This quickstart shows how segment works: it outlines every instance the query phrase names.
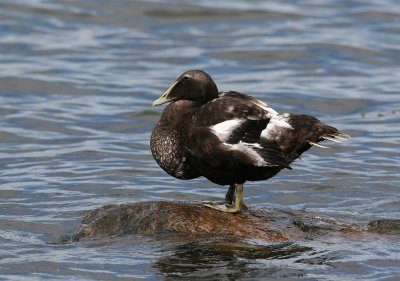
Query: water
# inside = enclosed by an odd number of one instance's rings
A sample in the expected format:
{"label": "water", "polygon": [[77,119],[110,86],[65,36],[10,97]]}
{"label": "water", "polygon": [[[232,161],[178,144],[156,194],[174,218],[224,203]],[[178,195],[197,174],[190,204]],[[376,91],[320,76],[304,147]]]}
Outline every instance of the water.
{"label": "water", "polygon": [[269,181],[246,184],[245,200],[253,208],[284,208],[317,212],[363,227],[372,219],[397,219],[400,213],[400,91],[400,4],[396,1],[228,1],[101,1],[1,0],[0,5],[0,236],[0,279],[15,280],[255,280],[273,278],[313,280],[395,280],[400,276],[398,235],[347,239],[332,237],[323,241],[295,241],[279,244],[250,240],[227,241],[222,238],[208,241],[162,241],[148,237],[119,238],[112,241],[60,244],[61,237],[71,234],[88,211],[105,204],[153,200],[205,200],[222,198],[226,190],[202,179],[187,181],[174,180],[162,172],[151,157],[148,144],[151,131],[162,109],[150,105],[184,70],[202,68],[212,75],[221,90],[237,90],[256,96],[280,111],[303,112],[313,115],[351,135],[351,140],[330,150],[313,149],[293,165],[294,170],[283,172]]}

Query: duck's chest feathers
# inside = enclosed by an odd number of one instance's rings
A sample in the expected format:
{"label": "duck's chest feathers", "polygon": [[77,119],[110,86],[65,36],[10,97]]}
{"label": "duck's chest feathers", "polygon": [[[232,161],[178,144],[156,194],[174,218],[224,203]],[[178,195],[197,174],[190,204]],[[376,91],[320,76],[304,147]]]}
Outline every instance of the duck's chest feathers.
{"label": "duck's chest feathers", "polygon": [[151,139],[151,151],[154,158],[161,168],[170,175],[180,179],[188,179],[196,177],[193,172],[191,168],[185,155],[180,142],[181,138],[178,132],[169,128],[164,128],[156,127],[152,134]]}

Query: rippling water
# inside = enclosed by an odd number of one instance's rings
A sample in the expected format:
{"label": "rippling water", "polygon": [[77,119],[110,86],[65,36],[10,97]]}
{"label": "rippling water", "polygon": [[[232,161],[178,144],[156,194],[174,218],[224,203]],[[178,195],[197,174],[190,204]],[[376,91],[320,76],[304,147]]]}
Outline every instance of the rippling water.
{"label": "rippling water", "polygon": [[87,211],[105,204],[149,200],[209,200],[223,197],[226,190],[203,179],[184,181],[172,180],[153,162],[148,145],[151,130],[159,116],[161,108],[153,108],[151,104],[181,72],[190,69],[204,69],[214,77],[221,90],[238,90],[267,101],[276,110],[309,113],[353,136],[348,143],[323,151],[314,148],[294,164],[293,171],[286,171],[268,181],[249,183],[245,196],[248,205],[254,208],[271,208],[280,207],[318,212],[362,226],[372,219],[399,217],[400,211],[400,35],[400,4],[396,1],[227,1],[101,1],[3,0],[0,4],[0,240],[0,277],[8,280],[71,279],[101,280],[164,279],[211,280],[257,280],[268,278],[395,280],[400,276],[399,237],[392,236],[370,239],[355,239],[268,244],[257,241],[198,241],[169,243],[141,237],[110,242],[59,244],[62,236],[73,232]]}

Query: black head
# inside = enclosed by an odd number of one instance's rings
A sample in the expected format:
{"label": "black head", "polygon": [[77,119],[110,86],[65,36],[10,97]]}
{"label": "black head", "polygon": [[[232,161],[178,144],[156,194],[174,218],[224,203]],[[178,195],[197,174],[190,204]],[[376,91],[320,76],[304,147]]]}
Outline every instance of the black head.
{"label": "black head", "polygon": [[218,95],[218,90],[216,85],[210,76],[205,72],[201,70],[191,70],[182,74],[164,94],[152,104],[155,106],[172,101],[179,100],[186,100],[195,101],[201,103],[205,103],[217,97]]}

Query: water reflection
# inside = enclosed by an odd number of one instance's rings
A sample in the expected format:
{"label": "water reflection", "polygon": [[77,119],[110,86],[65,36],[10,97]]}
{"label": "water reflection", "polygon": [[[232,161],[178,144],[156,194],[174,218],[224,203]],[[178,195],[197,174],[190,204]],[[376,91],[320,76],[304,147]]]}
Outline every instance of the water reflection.
{"label": "water reflection", "polygon": [[210,240],[204,240],[186,243],[173,248],[169,250],[170,254],[159,259],[154,265],[158,269],[168,277],[176,279],[217,280],[235,280],[243,278],[254,278],[277,277],[286,278],[304,275],[304,270],[300,269],[284,269],[275,264],[275,265],[264,264],[260,270],[259,266],[269,260],[289,259],[301,256],[304,253],[312,251],[310,247],[301,246],[291,242],[284,243],[264,244],[259,244],[236,240],[223,240],[214,238]]}

